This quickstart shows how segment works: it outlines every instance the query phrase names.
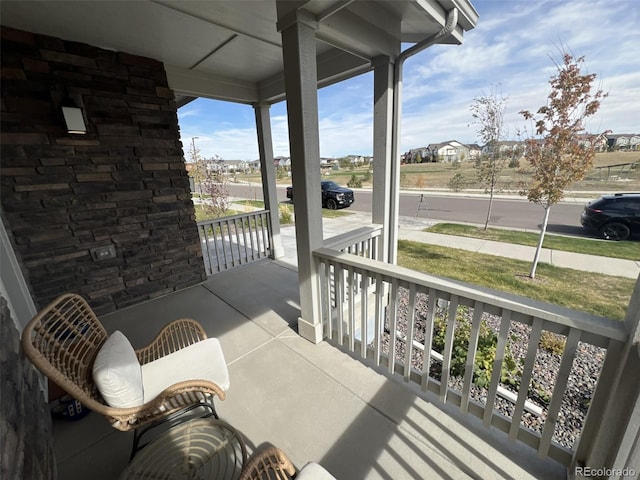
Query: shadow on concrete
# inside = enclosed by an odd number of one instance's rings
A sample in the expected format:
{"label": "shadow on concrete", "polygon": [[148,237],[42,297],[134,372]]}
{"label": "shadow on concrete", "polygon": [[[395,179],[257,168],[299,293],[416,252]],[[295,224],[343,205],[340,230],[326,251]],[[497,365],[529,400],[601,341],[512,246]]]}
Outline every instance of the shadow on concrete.
{"label": "shadow on concrete", "polygon": [[[429,478],[448,479],[471,478],[565,478],[565,467],[551,460],[537,458],[535,451],[524,445],[509,441],[507,435],[494,429],[488,430],[483,427],[481,420],[460,413],[459,408],[451,404],[442,405],[433,394],[421,391],[419,387],[401,382],[397,376],[390,377],[387,371],[371,365],[367,365],[389,379],[369,401],[366,407],[345,430],[343,434],[319,462],[341,478]],[[391,424],[389,428],[372,429],[370,408]],[[350,356],[355,356],[339,346],[333,345]]]}

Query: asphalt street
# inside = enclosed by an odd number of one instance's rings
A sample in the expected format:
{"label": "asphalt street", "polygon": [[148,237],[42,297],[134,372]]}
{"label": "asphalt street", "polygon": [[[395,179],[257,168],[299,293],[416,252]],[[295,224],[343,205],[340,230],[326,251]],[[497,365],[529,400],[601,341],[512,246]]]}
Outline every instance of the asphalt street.
{"label": "asphalt street", "polygon": [[[484,224],[489,201],[487,195],[477,194],[454,194],[446,192],[423,192],[423,205],[426,209],[418,209],[421,193],[401,191],[399,209],[399,216],[425,218],[436,220],[475,224]],[[506,196],[500,196],[494,199],[490,224],[492,226],[513,228],[538,231],[544,214],[542,207],[516,195]],[[587,200],[599,196],[596,194],[584,194],[583,198],[571,198],[552,207],[548,227],[549,232],[582,236],[589,236],[580,225],[580,214]],[[260,185],[244,185],[230,184],[230,195],[235,198],[262,199],[262,190]],[[355,202],[349,209],[361,212],[371,212],[372,191],[365,189],[356,189]],[[287,201],[284,186],[278,186],[278,201]]]}

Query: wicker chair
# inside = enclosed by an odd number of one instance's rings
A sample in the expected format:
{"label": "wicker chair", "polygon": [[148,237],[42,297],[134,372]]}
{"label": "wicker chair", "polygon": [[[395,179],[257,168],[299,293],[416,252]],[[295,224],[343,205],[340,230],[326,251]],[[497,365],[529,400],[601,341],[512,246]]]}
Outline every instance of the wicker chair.
{"label": "wicker chair", "polygon": [[[88,408],[106,417],[114,428],[123,431],[135,430],[133,456],[137,448],[139,437],[138,429],[143,432],[155,424],[172,415],[201,406],[206,408],[217,418],[213,402],[214,396],[224,400],[226,395],[222,387],[211,381],[195,379],[177,383],[166,388],[154,398],[134,407],[120,408],[109,406],[101,394],[93,378],[93,364],[99,351],[109,335],[91,308],[83,298],[75,294],[66,294],[57,298],[34,317],[25,328],[22,335],[22,343],[25,354],[36,367],[71,396]],[[190,319],[178,319],[166,325],[149,345],[134,352],[141,366],[168,356],[182,349],[208,338],[200,323]],[[224,369],[228,379],[225,363]]]}
{"label": "wicker chair", "polygon": [[260,448],[249,457],[243,469],[239,480],[261,480],[265,479],[274,480],[289,480],[293,478],[297,472],[296,468],[283,451],[276,447],[271,445],[267,445]]}
{"label": "wicker chair", "polygon": [[287,456],[282,450],[268,443],[262,445],[250,456],[242,470],[239,480],[290,480],[294,479],[299,480],[336,480],[333,476],[320,465],[312,462],[307,464],[299,471]]}

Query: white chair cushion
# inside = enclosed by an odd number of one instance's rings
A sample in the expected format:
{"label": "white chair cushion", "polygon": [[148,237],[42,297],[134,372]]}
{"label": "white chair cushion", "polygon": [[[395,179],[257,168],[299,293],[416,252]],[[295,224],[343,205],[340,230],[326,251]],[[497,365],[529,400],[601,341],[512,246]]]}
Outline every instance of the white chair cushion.
{"label": "white chair cushion", "polygon": [[117,408],[126,408],[142,405],[143,401],[143,387],[141,367],[134,350],[127,338],[119,331],[115,331],[105,342],[97,354],[93,367],[93,377],[98,389],[109,406]]}
{"label": "white chair cushion", "polygon": [[296,476],[296,480],[336,480],[336,478],[329,473],[325,468],[318,464],[313,462],[309,462],[304,466]]}
{"label": "white chair cushion", "polygon": [[184,381],[201,379],[215,382],[224,392],[230,387],[230,381],[227,366],[219,340],[215,338],[209,338],[188,346],[156,360],[142,365],[142,379],[145,403],[155,398],[164,390],[174,384]]}

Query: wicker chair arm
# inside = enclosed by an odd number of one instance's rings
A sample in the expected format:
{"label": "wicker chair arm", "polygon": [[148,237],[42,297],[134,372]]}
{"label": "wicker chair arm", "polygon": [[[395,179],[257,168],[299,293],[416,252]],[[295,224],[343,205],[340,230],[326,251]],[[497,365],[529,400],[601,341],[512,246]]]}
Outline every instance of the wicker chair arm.
{"label": "wicker chair arm", "polygon": [[[154,421],[161,417],[198,402],[193,399],[203,401],[208,396],[218,396],[221,400],[225,400],[226,394],[219,386],[212,382],[205,380],[189,380],[174,384],[163,391],[151,401],[139,406],[127,408],[115,408],[95,402],[97,412],[109,418],[113,427],[122,431],[128,431],[138,428]],[[86,405],[92,409],[90,405]]]}
{"label": "wicker chair arm", "polygon": [[153,408],[159,407],[166,403],[170,402],[172,398],[182,395],[192,393],[217,396],[223,401],[226,399],[226,394],[216,383],[202,379],[195,379],[177,383],[163,390],[157,397],[146,404]]}
{"label": "wicker chair arm", "polygon": [[183,348],[208,338],[203,328],[197,321],[185,318],[176,320],[168,324],[161,330],[150,344],[143,348],[136,350],[136,354],[141,364],[145,364],[177,351]]}
{"label": "wicker chair arm", "polygon": [[295,467],[291,461],[281,449],[272,445],[267,443],[261,447],[250,456],[242,470],[239,480],[258,480],[265,479],[288,480],[294,479],[297,472]]}

